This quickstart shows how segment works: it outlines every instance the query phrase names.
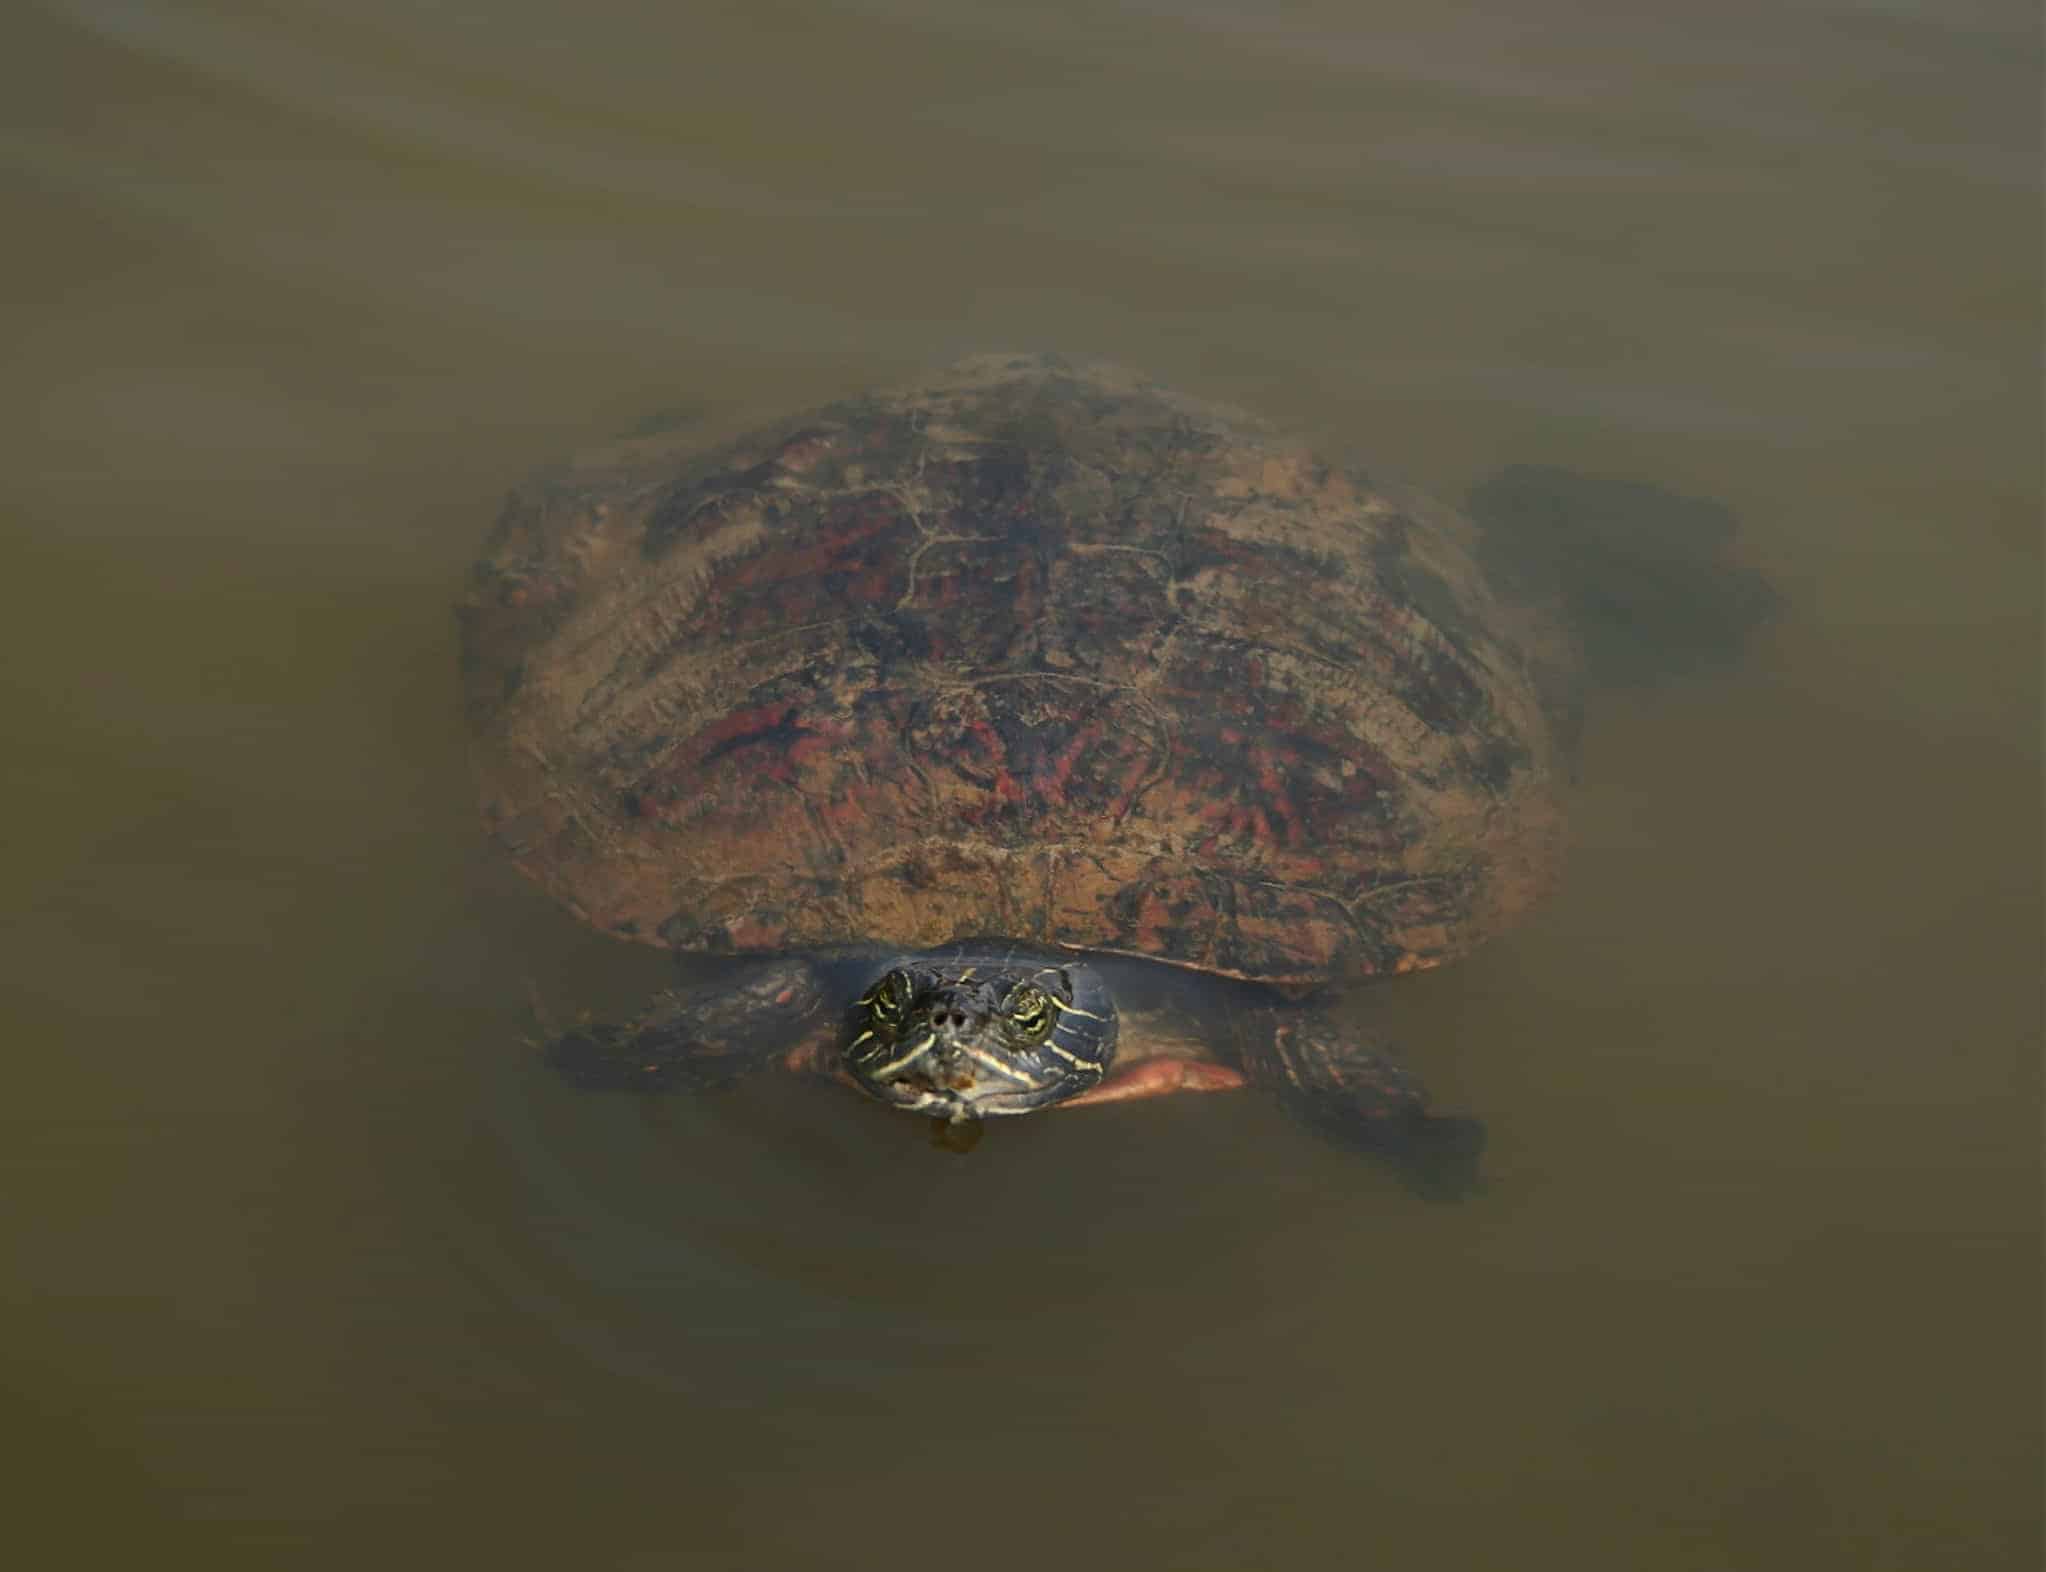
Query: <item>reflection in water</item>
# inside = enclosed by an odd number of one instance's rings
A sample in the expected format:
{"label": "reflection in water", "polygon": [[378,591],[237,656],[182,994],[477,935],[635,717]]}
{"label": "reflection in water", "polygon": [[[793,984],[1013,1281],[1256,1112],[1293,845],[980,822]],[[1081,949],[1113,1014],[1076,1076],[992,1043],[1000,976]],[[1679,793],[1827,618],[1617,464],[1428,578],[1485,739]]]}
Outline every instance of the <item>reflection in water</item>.
{"label": "reflection in water", "polygon": [[[49,1],[9,18],[8,233],[19,285],[5,400],[22,455],[6,468],[11,844],[10,1335],[35,1532],[79,1558],[340,1565],[391,1552],[634,1567],[805,1563],[872,1547],[911,1565],[1089,1555],[1136,1565],[1299,1566],[1355,1557],[1489,1565],[1535,1541],[1586,1567],[2032,1567],[2038,1550],[2036,43],[1991,7],[1805,4],[1663,18],[1594,3],[1529,22],[1487,3],[1359,21],[1350,8],[1205,6],[588,8]],[[521,886],[474,830],[447,611],[498,495],[536,463],[673,408],[717,434],[971,349],[1011,344],[1107,355],[1391,465],[1439,495],[1514,461],[1634,478],[1730,505],[1788,604],[1749,666],[1592,712],[1565,892],[1531,925],[1457,965],[1359,1003],[1496,1129],[1494,1192],[1463,1209],[1418,1208],[1255,1103],[1213,1098],[1011,1121],[962,1159],[859,1100],[787,1085],[650,1108],[570,1095],[531,1060],[529,985],[558,1010],[617,1011],[668,976],[659,956],[604,942]]]}

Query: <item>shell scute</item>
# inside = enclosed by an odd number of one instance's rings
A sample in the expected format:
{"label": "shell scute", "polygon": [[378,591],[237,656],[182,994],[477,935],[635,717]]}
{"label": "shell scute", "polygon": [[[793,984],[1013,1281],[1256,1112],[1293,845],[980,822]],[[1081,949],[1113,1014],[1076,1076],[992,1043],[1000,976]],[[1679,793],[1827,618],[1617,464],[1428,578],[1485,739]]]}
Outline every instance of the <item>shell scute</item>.
{"label": "shell scute", "polygon": [[1122,951],[1245,976],[1301,981],[1430,965],[1485,936],[1541,891],[1558,859],[1557,753],[1530,669],[1529,636],[1489,595],[1464,521],[1269,436],[1256,421],[1207,408],[1111,368],[997,357],[968,362],[914,387],[832,406],[707,456],[651,440],[553,477],[515,500],[477,571],[464,615],[471,701],[490,816],[524,867],[600,925],[687,948],[751,948],[871,938],[921,946],[976,932]]}

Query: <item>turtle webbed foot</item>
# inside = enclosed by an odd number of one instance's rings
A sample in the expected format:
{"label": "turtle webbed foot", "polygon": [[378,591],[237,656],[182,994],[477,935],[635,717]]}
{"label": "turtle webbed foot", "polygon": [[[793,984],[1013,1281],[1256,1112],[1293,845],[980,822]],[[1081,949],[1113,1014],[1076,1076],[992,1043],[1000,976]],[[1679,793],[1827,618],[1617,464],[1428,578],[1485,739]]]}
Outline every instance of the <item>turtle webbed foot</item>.
{"label": "turtle webbed foot", "polygon": [[1419,1103],[1379,1102],[1321,1090],[1281,1091],[1281,1099],[1301,1120],[1327,1139],[1380,1160],[1392,1169],[1404,1187],[1418,1198],[1434,1201],[1464,1200],[1484,1189],[1480,1166],[1487,1138],[1484,1122],[1473,1117],[1429,1114]]}
{"label": "turtle webbed foot", "polygon": [[547,1065],[571,1085],[586,1091],[656,1093],[705,1090],[738,1079],[720,1057],[701,1055],[688,1040],[643,1030],[640,1022],[625,1025],[593,1022],[562,1034],[549,1044],[544,1054]]}
{"label": "turtle webbed foot", "polygon": [[1358,1042],[1354,1033],[1311,1015],[1305,1021],[1280,1023],[1272,1033],[1269,1046],[1260,1045],[1247,1066],[1256,1080],[1272,1089],[1290,1112],[1322,1136],[1388,1164],[1411,1193],[1428,1200],[1461,1200],[1483,1189],[1480,1164],[1487,1137],[1482,1121],[1471,1117],[1430,1113],[1422,1084],[1384,1051]]}
{"label": "turtle webbed foot", "polygon": [[1406,1189],[1422,1199],[1437,1201],[1462,1200],[1480,1192],[1486,1187],[1479,1167],[1487,1138],[1484,1122],[1469,1116],[1421,1115],[1412,1120],[1401,1143],[1387,1154]]}
{"label": "turtle webbed foot", "polygon": [[750,965],[729,981],[661,995],[630,1024],[585,1023],[555,1038],[544,1053],[548,1065],[573,1085],[585,1090],[653,1093],[701,1091],[727,1085],[751,1073],[785,1063],[823,1041],[831,1029],[828,1002],[816,971],[796,958]]}

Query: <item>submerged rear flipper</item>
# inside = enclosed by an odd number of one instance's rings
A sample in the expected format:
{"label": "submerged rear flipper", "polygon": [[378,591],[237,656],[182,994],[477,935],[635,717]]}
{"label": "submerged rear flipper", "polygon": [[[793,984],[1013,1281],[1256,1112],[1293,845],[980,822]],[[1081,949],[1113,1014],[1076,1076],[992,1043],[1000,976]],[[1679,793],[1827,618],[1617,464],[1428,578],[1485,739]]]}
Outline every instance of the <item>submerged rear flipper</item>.
{"label": "submerged rear flipper", "polygon": [[1466,508],[1483,533],[1483,566],[1494,585],[1516,599],[1560,601],[1567,609],[1593,683],[1608,687],[1640,686],[1731,665],[1752,635],[1781,608],[1781,596],[1735,554],[1737,517],[1721,503],[1671,493],[1649,484],[1523,464],[1500,470],[1473,489]]}

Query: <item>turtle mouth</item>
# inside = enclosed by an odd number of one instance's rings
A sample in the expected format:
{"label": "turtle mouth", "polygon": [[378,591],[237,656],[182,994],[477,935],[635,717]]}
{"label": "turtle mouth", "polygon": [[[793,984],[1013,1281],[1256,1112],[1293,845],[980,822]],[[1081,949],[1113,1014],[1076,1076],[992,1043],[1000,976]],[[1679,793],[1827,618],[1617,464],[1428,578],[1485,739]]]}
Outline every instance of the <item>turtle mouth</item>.
{"label": "turtle mouth", "polygon": [[898,1106],[953,1119],[1026,1112],[1068,1094],[1059,1077],[1048,1075],[1028,1058],[1010,1053],[986,1031],[929,1028],[908,1034],[895,1057],[856,1074],[865,1087]]}
{"label": "turtle mouth", "polygon": [[1069,968],[967,968],[898,968],[882,976],[854,1006],[853,1033],[843,1056],[847,1069],[864,1092],[893,1106],[952,1121],[1025,1113],[1052,1104],[1100,1082],[1112,1051],[1116,1032],[1113,1010],[1091,997],[1092,1010],[1079,1003]]}

